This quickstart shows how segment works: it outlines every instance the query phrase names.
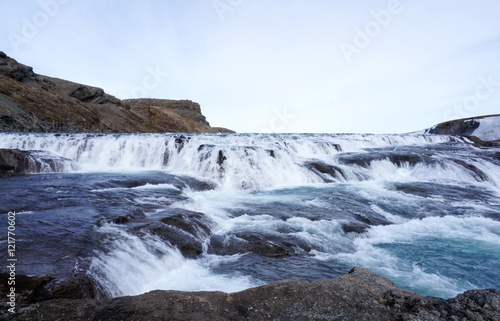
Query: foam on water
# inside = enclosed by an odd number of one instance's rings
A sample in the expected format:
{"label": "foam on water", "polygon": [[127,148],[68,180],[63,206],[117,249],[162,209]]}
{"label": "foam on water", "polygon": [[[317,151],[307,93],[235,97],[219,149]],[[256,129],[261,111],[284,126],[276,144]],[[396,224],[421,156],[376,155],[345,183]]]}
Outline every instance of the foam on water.
{"label": "foam on water", "polygon": [[[453,268],[453,264],[460,264],[461,259],[456,252],[461,252],[467,257],[466,249],[480,253],[484,251],[483,264],[487,264],[486,269],[500,265],[500,222],[481,217],[462,217],[446,216],[444,217],[429,217],[421,219],[414,219],[404,223],[392,225],[372,227],[367,233],[366,237],[356,238],[353,243],[356,249],[354,253],[340,253],[331,257],[351,264],[365,267],[386,275],[398,284],[403,284],[415,290],[443,297],[451,297],[466,290],[479,287],[469,282],[454,280],[444,275],[447,269]],[[429,272],[430,268],[423,268],[427,259],[436,261],[442,272]],[[413,244],[412,248],[414,253],[405,257],[397,250],[398,246]],[[441,248],[437,252],[441,257],[426,257],[427,246],[432,248],[434,243],[435,248]],[[451,253],[456,253],[450,258]]]}
{"label": "foam on water", "polygon": [[478,128],[471,134],[476,136],[483,140],[487,141],[491,141],[500,139],[500,115],[495,117],[489,117],[481,119],[476,119],[480,124]]}
{"label": "foam on water", "polygon": [[208,256],[199,260],[186,260],[179,251],[171,247],[163,241],[153,236],[149,236],[141,238],[130,234],[115,226],[108,224],[100,228],[100,232],[111,236],[107,241],[105,250],[97,252],[92,260],[89,274],[100,283],[106,294],[111,296],[136,295],[158,289],[170,290],[203,291],[217,291],[236,292],[259,284],[247,276],[235,275],[222,275],[211,272],[210,268],[219,264],[221,260],[229,260],[233,258],[223,258],[215,256]]}
{"label": "foam on water", "polygon": [[111,191],[122,190],[133,189],[154,190],[158,190],[167,189],[174,190],[178,190],[180,189],[171,184],[153,184],[147,183],[147,184],[139,186],[131,187],[121,187],[111,188],[95,189],[91,191],[96,192]]}
{"label": "foam on water", "polygon": [[[224,135],[206,134],[202,135],[148,134],[110,134],[106,135],[86,134],[47,134],[1,133],[0,148],[15,148],[27,150],[43,150],[77,161],[83,171],[108,171],[165,170],[174,173],[214,180],[224,189],[253,189],[272,188],[296,185],[322,183],[323,179],[304,165],[308,159],[332,162],[332,156],[344,152],[358,152],[368,148],[379,148],[399,145],[414,146],[442,143],[459,142],[456,138],[445,136],[406,135],[314,134],[295,135],[291,134],[272,135],[256,134]],[[390,168],[384,170],[375,168],[373,173],[382,172],[395,170]]]}
{"label": "foam on water", "polygon": [[[16,148],[30,150],[44,150],[77,163],[82,173],[113,172],[160,171],[176,178],[187,176],[212,183],[216,189],[201,191],[169,184],[177,180],[167,180],[130,187],[94,183],[89,189],[93,194],[103,192],[117,203],[126,196],[125,204],[139,205],[148,219],[158,219],[157,215],[178,209],[202,212],[213,225],[204,245],[204,253],[194,259],[187,259],[167,242],[145,232],[140,237],[121,225],[107,223],[95,229],[103,240],[91,259],[90,274],[110,296],[133,295],[156,289],[236,291],[264,283],[246,264],[287,272],[286,276],[300,277],[321,278],[330,277],[357,265],[369,268],[395,281],[399,285],[440,297],[450,297],[464,290],[500,283],[496,271],[500,263],[500,222],[487,217],[498,217],[500,189],[500,164],[491,152],[477,149],[455,137],[423,135],[297,134],[270,135],[258,134],[223,135],[209,134],[140,134],[118,135],[56,134],[4,134],[0,135],[0,148]],[[226,241],[251,235],[299,249],[284,258],[261,258],[256,253],[220,255],[208,252],[211,237]]]}

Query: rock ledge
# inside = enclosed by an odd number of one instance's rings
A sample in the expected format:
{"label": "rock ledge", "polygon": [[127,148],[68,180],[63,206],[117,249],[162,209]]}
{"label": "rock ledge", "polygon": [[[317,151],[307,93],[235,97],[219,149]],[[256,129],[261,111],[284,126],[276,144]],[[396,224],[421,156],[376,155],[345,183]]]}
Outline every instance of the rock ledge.
{"label": "rock ledge", "polygon": [[[500,292],[492,289],[468,291],[448,300],[432,297],[427,297],[415,292],[398,288],[393,282],[364,268],[354,267],[348,274],[335,279],[312,281],[285,280],[235,293],[211,292],[154,291],[141,295],[99,300],[92,299],[70,300],[61,299],[20,306],[13,320],[368,320],[372,321],[383,320],[500,320]],[[12,315],[3,314],[3,318],[12,318]]]}

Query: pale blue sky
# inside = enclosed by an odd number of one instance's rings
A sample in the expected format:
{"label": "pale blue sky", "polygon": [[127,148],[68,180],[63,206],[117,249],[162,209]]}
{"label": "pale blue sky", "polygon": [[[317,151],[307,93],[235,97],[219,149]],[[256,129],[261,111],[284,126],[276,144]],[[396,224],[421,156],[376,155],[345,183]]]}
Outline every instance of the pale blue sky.
{"label": "pale blue sky", "polygon": [[212,126],[224,126],[240,132],[352,132],[395,133],[415,131],[449,119],[500,112],[500,2],[496,0],[461,1],[399,0],[384,1],[374,0],[342,1],[257,0],[91,1],[61,0],[17,1],[0,0],[0,49],[19,61],[34,67],[34,72],[100,87],[119,98],[146,97],[173,99],[190,99],[199,103]]}

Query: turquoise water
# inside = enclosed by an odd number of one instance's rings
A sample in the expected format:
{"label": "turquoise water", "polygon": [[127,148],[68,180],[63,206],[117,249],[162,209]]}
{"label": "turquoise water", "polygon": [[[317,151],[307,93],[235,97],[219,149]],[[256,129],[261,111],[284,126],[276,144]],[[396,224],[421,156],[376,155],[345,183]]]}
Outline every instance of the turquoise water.
{"label": "turquoise water", "polygon": [[[2,179],[0,213],[16,211],[19,252],[19,274],[40,276],[49,275],[64,279],[80,274],[90,276],[106,296],[134,295],[156,289],[235,291],[283,279],[313,280],[340,276],[356,265],[368,268],[389,278],[399,286],[430,295],[447,298],[469,289],[500,288],[500,163],[496,149],[478,149],[455,137],[415,135],[160,135],[0,134],[0,147],[44,151],[44,158],[52,153],[67,164],[66,172],[36,174]],[[197,251],[192,255],[182,251],[186,244]],[[4,219],[0,229],[7,228]]]}

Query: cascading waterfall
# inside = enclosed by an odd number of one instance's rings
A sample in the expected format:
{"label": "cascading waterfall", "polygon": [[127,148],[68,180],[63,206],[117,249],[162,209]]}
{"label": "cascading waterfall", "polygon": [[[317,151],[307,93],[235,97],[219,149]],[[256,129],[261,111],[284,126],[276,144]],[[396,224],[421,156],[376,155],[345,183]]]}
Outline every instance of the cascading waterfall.
{"label": "cascading waterfall", "polygon": [[[78,166],[51,169],[57,172],[68,172],[52,181],[50,175],[43,178],[50,181],[50,189],[43,189],[43,193],[56,189],[59,196],[48,208],[67,205],[70,216],[77,203],[95,243],[88,243],[90,264],[86,273],[98,282],[107,296],[133,295],[156,289],[235,291],[285,278],[310,279],[333,277],[344,273],[354,265],[361,265],[387,276],[403,286],[433,295],[449,297],[467,289],[479,287],[500,287],[500,278],[489,271],[500,264],[500,159],[495,149],[480,149],[459,137],[415,134],[401,135],[323,134],[35,134],[1,133],[0,148],[43,151],[71,161]],[[29,208],[34,216],[46,208]],[[32,176],[26,176],[26,186],[32,185]]]}
{"label": "cascading waterfall", "polygon": [[[381,148],[393,146],[419,146],[431,144],[458,142],[457,138],[446,136],[414,135],[306,134],[302,135],[290,134],[273,135],[255,134],[228,135],[166,134],[121,134],[117,135],[77,134],[12,134],[2,134],[1,148],[15,148],[25,150],[43,150],[76,161],[84,171],[163,170],[171,172],[214,180],[224,189],[257,189],[325,182],[320,175],[305,165],[309,159],[339,165],[334,156],[340,153],[356,153],[372,148]],[[360,171],[353,172],[348,166],[345,172],[352,174],[346,179],[354,179],[368,176]]]}

